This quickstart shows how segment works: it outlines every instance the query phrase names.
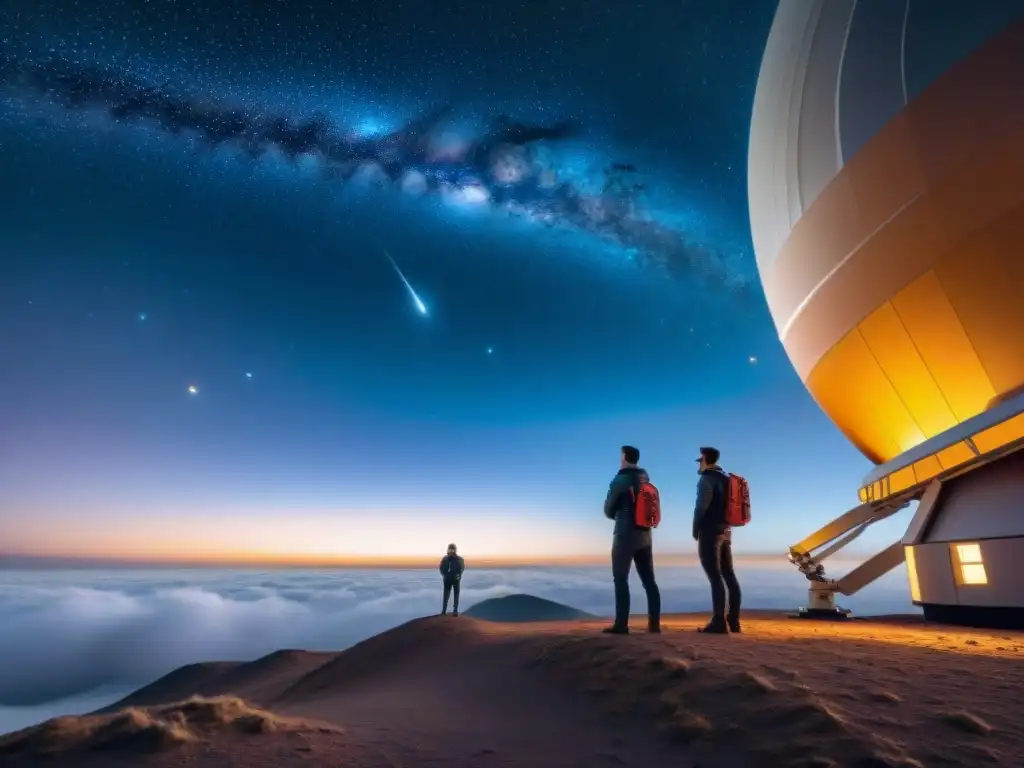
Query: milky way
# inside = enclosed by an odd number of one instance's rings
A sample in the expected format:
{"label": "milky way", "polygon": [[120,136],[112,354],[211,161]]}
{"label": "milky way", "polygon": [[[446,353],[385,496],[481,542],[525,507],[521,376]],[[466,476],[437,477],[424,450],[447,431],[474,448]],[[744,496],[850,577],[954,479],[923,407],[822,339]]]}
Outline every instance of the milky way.
{"label": "milky way", "polygon": [[664,223],[644,205],[643,188],[634,165],[616,162],[603,169],[593,192],[566,178],[565,170],[538,148],[578,137],[584,127],[569,119],[545,126],[524,124],[504,116],[491,117],[488,131],[454,146],[441,142],[441,133],[454,108],[448,104],[427,112],[389,133],[369,136],[319,114],[300,117],[265,110],[238,108],[221,100],[149,83],[119,70],[77,66],[63,60],[34,61],[0,57],[0,84],[11,94],[50,102],[66,109],[99,111],[118,123],[153,126],[168,136],[192,136],[207,148],[230,147],[254,162],[276,153],[294,162],[302,158],[315,158],[324,177],[339,184],[366,177],[390,184],[409,194],[438,196],[455,204],[488,207],[544,225],[577,230],[635,253],[642,264],[657,267],[681,279],[708,281],[739,291],[748,288],[748,277],[735,258],[696,242],[687,232]]}

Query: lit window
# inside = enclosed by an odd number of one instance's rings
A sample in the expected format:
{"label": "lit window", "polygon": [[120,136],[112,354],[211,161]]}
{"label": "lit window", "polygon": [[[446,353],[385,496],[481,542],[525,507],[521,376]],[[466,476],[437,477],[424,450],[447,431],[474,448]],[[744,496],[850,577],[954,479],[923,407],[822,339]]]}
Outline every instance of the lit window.
{"label": "lit window", "polygon": [[958,559],[961,564],[978,564],[982,563],[982,559],[980,545],[976,543],[970,544],[960,544],[956,545]]}
{"label": "lit window", "polygon": [[975,564],[962,564],[961,569],[962,583],[966,585],[983,585],[987,584],[987,575],[983,564],[977,563]]}
{"label": "lit window", "polygon": [[959,584],[964,585],[986,585],[988,580],[982,557],[981,549],[979,543],[955,544],[955,550],[959,568]]}
{"label": "lit window", "polygon": [[912,546],[907,546],[905,549],[905,556],[912,602],[917,603],[921,603],[921,595],[914,550]]}

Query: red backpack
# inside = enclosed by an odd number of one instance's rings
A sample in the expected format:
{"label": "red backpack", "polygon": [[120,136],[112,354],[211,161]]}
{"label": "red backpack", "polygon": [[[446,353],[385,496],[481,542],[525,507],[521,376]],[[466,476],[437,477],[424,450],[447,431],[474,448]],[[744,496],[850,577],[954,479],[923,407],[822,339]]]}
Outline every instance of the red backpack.
{"label": "red backpack", "polygon": [[742,527],[750,522],[751,516],[750,496],[748,483],[744,478],[734,474],[727,474],[728,481],[725,505],[725,524],[731,527]]}
{"label": "red backpack", "polygon": [[660,494],[657,488],[649,481],[640,480],[637,486],[630,489],[634,499],[635,519],[636,526],[641,529],[653,529],[659,525],[661,518]]}

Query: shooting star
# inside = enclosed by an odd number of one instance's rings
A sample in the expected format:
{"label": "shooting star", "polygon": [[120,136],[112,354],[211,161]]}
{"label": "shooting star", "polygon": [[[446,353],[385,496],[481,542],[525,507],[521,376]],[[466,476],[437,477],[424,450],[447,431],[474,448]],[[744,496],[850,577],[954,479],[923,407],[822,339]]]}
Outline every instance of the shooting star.
{"label": "shooting star", "polygon": [[413,301],[416,309],[421,316],[428,316],[428,308],[418,295],[386,248],[383,248],[384,253],[404,285]]}

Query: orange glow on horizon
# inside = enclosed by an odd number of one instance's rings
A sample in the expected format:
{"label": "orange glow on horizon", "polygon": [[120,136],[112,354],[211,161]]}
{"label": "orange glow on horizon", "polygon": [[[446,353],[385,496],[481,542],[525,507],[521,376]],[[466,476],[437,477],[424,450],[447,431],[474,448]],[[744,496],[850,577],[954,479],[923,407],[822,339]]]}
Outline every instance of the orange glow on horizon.
{"label": "orange glow on horizon", "polygon": [[[213,517],[182,516],[140,518],[92,515],[58,521],[45,514],[27,516],[18,521],[16,530],[0,544],[0,559],[11,556],[30,559],[78,561],[117,564],[247,567],[434,568],[449,542],[455,541],[472,567],[561,566],[608,566],[610,537],[604,526],[581,527],[571,523],[549,529],[539,540],[535,525],[510,526],[507,520],[491,519],[471,520],[461,515],[440,524],[435,516],[408,516],[384,526],[369,518],[344,519],[339,515],[294,513],[287,516]],[[695,552],[687,537],[666,531],[657,547],[656,558],[658,565],[697,565]],[[751,566],[790,568],[785,552],[763,551],[736,551],[737,560]]]}
{"label": "orange glow on horizon", "polygon": [[[352,510],[260,510],[253,512],[164,513],[141,516],[133,512],[102,512],[84,509],[62,511],[60,515],[46,510],[28,510],[6,529],[0,547],[0,561],[5,557],[118,564],[247,567],[434,568],[450,542],[455,542],[472,567],[561,566],[608,566],[611,540],[605,521],[560,521],[546,528],[540,537],[535,522],[457,512],[442,516],[433,510],[387,515],[353,514]],[[655,544],[657,564],[696,566],[695,550],[688,531],[674,531],[668,525]],[[761,550],[736,551],[736,558],[745,564],[773,568],[790,568],[785,552]]]}
{"label": "orange glow on horizon", "polygon": [[538,562],[585,556],[604,550],[603,540],[577,530],[570,524],[552,528],[539,541],[533,525],[510,526],[507,521],[495,518],[474,519],[469,515],[446,516],[402,514],[385,516],[383,525],[379,514],[356,515],[349,512],[281,511],[269,514],[200,516],[195,514],[143,517],[103,514],[56,521],[44,514],[19,520],[15,531],[2,544],[11,555],[149,562],[316,563],[334,564],[428,562],[440,557],[452,540],[475,558],[506,562],[524,560]]}
{"label": "orange glow on horizon", "polygon": [[[435,568],[442,554],[409,556],[383,555],[365,556],[345,554],[329,555],[271,552],[208,551],[200,554],[174,553],[123,555],[119,553],[82,552],[73,550],[37,550],[39,551],[0,552],[0,559],[6,556],[93,563],[97,564],[153,566],[327,568],[365,569],[392,568]],[[477,556],[464,552],[471,568],[560,567],[608,566],[608,555],[599,553],[561,556],[496,555],[483,553]],[[738,564],[790,568],[784,555],[772,553],[737,553],[734,557]],[[695,553],[666,552],[658,555],[657,564],[664,566],[695,566],[699,563]]]}

